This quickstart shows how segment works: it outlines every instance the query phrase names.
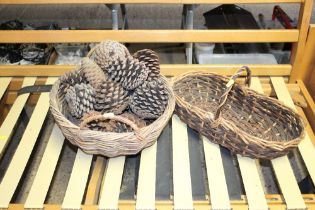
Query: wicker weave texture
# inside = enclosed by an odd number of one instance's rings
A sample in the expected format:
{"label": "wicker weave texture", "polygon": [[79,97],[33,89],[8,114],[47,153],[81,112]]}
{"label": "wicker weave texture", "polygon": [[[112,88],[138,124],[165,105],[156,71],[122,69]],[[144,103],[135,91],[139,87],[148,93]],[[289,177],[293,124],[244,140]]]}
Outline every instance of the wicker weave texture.
{"label": "wicker weave texture", "polygon": [[[205,136],[211,141],[221,145],[229,149],[234,153],[254,158],[270,159],[285,155],[292,149],[296,147],[304,136],[304,124],[300,116],[291,109],[275,99],[260,94],[253,90],[239,84],[227,85],[230,80],[226,77],[214,74],[202,72],[192,72],[178,77],[173,80],[173,89],[176,100],[176,106],[175,111],[182,121]],[[236,77],[230,77],[235,81]],[[248,80],[250,82],[250,75]]]}
{"label": "wicker weave texture", "polygon": [[138,153],[143,149],[152,145],[157,139],[171,117],[175,107],[175,98],[171,88],[165,77],[161,76],[161,80],[165,86],[169,96],[167,107],[165,109],[163,114],[151,124],[142,128],[137,128],[137,126],[133,124],[133,132],[118,133],[110,132],[105,132],[83,129],[73,123],[65,117],[65,112],[66,108],[65,99],[62,95],[57,93],[60,85],[60,80],[57,80],[53,86],[50,95],[50,109],[57,123],[65,136],[71,143],[80,147],[85,152],[91,154],[100,154],[109,157],[113,157],[123,155],[130,155]]}

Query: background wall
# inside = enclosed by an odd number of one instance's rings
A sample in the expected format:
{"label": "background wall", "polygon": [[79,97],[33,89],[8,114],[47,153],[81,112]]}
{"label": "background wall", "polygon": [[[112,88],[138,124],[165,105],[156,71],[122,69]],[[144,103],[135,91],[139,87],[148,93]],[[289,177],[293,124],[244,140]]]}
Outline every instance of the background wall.
{"label": "background wall", "polygon": [[[109,9],[104,5],[93,5],[22,5],[16,5],[0,6],[0,22],[1,22],[13,19],[18,19],[26,23],[32,23],[38,25],[52,22],[56,22],[63,27],[69,26],[73,27],[90,28],[111,28],[111,14]],[[181,22],[182,5],[134,5],[127,5],[127,11],[130,28],[134,29],[153,28],[159,28],[163,29],[174,28],[180,28]],[[270,20],[274,4],[254,4],[240,4],[238,5],[252,12],[256,19],[258,18],[258,14],[261,13],[265,15],[266,20]],[[195,9],[194,27],[197,28],[202,26],[204,22],[203,13],[219,5],[201,5]],[[291,18],[298,18],[299,4],[280,4],[281,7],[288,13]],[[311,23],[315,23],[315,17],[312,15]],[[313,6],[313,13],[314,15],[315,10]]]}

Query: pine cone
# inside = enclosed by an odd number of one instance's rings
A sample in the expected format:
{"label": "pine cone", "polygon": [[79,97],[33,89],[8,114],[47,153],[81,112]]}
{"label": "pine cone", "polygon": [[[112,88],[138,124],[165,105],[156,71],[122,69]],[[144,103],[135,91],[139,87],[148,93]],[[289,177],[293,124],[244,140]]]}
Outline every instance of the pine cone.
{"label": "pine cone", "polygon": [[87,83],[87,80],[84,73],[80,67],[79,65],[76,69],[66,73],[65,74],[61,76],[60,80],[59,93],[63,95],[66,94],[68,88],[71,86],[73,87],[75,84],[86,83]]}
{"label": "pine cone", "polygon": [[92,110],[94,110],[95,98],[95,93],[92,86],[88,84],[82,83],[80,84],[75,84],[74,86],[70,86],[67,90],[65,96],[66,101],[68,105],[69,110],[72,116],[77,117],[75,118],[80,118],[86,113]]}
{"label": "pine cone", "polygon": [[96,95],[95,100],[95,110],[102,112],[102,113],[107,112],[112,112],[115,114],[119,114],[123,112],[128,106],[129,98],[129,93],[118,83],[106,77],[105,82],[104,82],[97,88],[95,90]]}
{"label": "pine cone", "polygon": [[94,88],[99,88],[100,85],[105,82],[106,78],[107,79],[104,73],[100,67],[93,61],[88,58],[83,58],[81,61],[80,69],[83,73],[84,72],[85,77],[89,84]]}
{"label": "pine cone", "polygon": [[160,69],[159,58],[157,54],[153,51],[149,49],[142,49],[144,50],[140,50],[133,54],[133,57],[138,59],[141,63],[142,61],[148,69],[148,71],[149,71],[147,80],[149,81],[154,80],[158,78],[160,74]]}
{"label": "pine cone", "polygon": [[144,63],[139,62],[139,60],[130,56],[127,58],[122,60],[120,59],[114,61],[109,63],[106,67],[106,70],[110,78],[115,81],[120,83],[124,88],[128,90],[132,90],[136,88],[144,82],[147,78],[148,74],[148,70],[145,65]]}
{"label": "pine cone", "polygon": [[159,79],[149,82],[147,81],[141,86],[136,89],[131,98],[130,107],[133,112],[138,116],[143,119],[155,119],[162,115],[167,105],[168,101],[168,94],[163,82]]}
{"label": "pine cone", "polygon": [[122,60],[129,56],[130,56],[130,54],[127,48],[122,44],[118,42],[110,40],[106,40],[97,45],[94,50],[90,56],[91,59],[95,61],[95,63],[100,66],[99,67],[105,71],[106,67],[109,63],[114,61],[118,59]]}

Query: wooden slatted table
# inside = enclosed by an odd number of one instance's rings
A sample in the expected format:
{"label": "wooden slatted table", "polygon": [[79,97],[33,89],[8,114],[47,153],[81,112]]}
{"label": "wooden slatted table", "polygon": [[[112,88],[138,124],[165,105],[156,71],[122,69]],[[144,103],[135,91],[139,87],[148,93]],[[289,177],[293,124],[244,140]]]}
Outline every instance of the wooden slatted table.
{"label": "wooden slatted table", "polygon": [[[212,143],[204,137],[200,136],[203,145],[207,184],[210,194],[204,196],[210,199],[198,201],[193,199],[191,190],[192,184],[191,178],[194,174],[190,167],[190,155],[188,151],[188,133],[186,125],[181,122],[175,114],[172,119],[172,135],[170,140],[172,145],[172,168],[173,180],[171,184],[174,192],[170,196],[174,200],[156,200],[155,191],[156,177],[157,144],[144,150],[141,155],[137,185],[137,191],[134,200],[119,200],[125,161],[125,157],[111,158],[106,161],[104,174],[98,175],[91,173],[101,166],[97,164],[91,171],[92,155],[87,155],[78,150],[73,166],[72,171],[63,202],[59,204],[49,205],[45,204],[45,198],[52,184],[52,180],[62,147],[65,145],[63,136],[58,127],[54,126],[27,198],[25,204],[10,204],[11,199],[16,190],[19,183],[24,180],[21,176],[26,167],[30,155],[36,142],[37,136],[41,129],[48,109],[48,93],[42,93],[39,98],[23,136],[10,164],[0,184],[0,207],[12,209],[21,208],[32,209],[36,208],[71,209],[78,209],[82,207],[86,209],[128,209],[132,208],[139,209],[203,209],[211,206],[212,209],[266,209],[296,209],[315,208],[315,196],[310,194],[306,195],[301,194],[287,156],[271,161],[283,199],[277,195],[269,195],[265,194],[258,171],[259,164],[254,160],[237,156],[241,176],[245,191],[245,200],[230,200],[227,188],[224,167],[219,146]],[[311,135],[307,134],[299,148],[309,174],[313,179],[315,161],[313,157],[315,153],[312,143]],[[288,89],[282,77],[270,77],[278,98],[294,108],[293,102]],[[97,198],[94,202],[84,205],[87,190],[93,179],[89,176],[98,176],[99,190],[92,195]],[[14,110],[21,110],[20,106],[24,107],[26,94],[17,97],[9,113]],[[17,120],[16,116],[8,114],[0,129],[4,126],[15,125]],[[260,81],[256,76],[253,80],[253,88],[261,92],[263,87]],[[25,78],[22,85],[35,83],[36,78]],[[53,82],[56,78],[48,78],[47,84]]]}

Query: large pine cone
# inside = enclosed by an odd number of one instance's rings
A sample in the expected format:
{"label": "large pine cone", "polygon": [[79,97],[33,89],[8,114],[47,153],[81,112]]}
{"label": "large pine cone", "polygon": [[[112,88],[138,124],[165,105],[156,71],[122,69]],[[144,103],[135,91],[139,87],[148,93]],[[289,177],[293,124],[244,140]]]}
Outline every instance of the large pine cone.
{"label": "large pine cone", "polygon": [[83,58],[81,61],[80,69],[83,73],[84,72],[85,77],[89,84],[94,88],[99,88],[100,85],[105,82],[106,78],[106,77],[103,71],[102,70],[95,62],[88,58]]}
{"label": "large pine cone", "polygon": [[133,112],[138,116],[143,119],[155,119],[162,115],[168,103],[168,93],[165,87],[163,82],[159,79],[151,81],[152,82],[147,81],[141,86],[136,89],[131,98],[130,103],[130,107]]}
{"label": "large pine cone", "polygon": [[95,93],[93,88],[90,84],[80,83],[81,84],[76,84],[68,88],[65,95],[65,99],[68,105],[68,108],[72,116],[76,117],[77,118],[81,118],[85,113],[89,112],[94,109],[95,99]]}
{"label": "large pine cone", "polygon": [[120,84],[116,82],[111,80],[110,78],[106,78],[104,82],[97,88],[95,90],[96,95],[95,100],[95,110],[102,112],[112,112],[115,114],[119,114],[123,112],[128,106],[129,100],[129,95],[128,91],[123,88]]}
{"label": "large pine cone", "polygon": [[[116,120],[95,120],[88,123],[87,123],[85,127],[91,129],[89,130],[93,130],[105,132],[115,132],[119,133],[128,132],[133,132],[132,128],[128,125],[124,123],[115,121]],[[146,124],[144,120],[142,120],[134,114],[126,112],[119,116],[121,116],[128,119],[133,122],[140,128],[141,128],[147,125]],[[82,119],[81,120],[83,121],[88,118],[93,116],[102,115],[100,114],[102,113],[93,111],[84,115]]]}
{"label": "large pine cone", "polygon": [[115,81],[120,83],[124,88],[128,90],[132,90],[136,88],[142,84],[147,78],[148,74],[148,70],[145,65],[145,64],[136,59],[131,56],[129,56],[129,57],[122,60],[123,59],[118,59],[114,61],[109,63],[106,67],[106,70],[110,78]]}
{"label": "large pine cone", "polygon": [[112,62],[118,59],[122,60],[129,56],[130,56],[130,54],[127,48],[122,44],[118,42],[110,40],[107,40],[102,42],[95,47],[93,52],[91,53],[90,58],[95,61],[95,62],[101,69],[105,70],[107,65],[111,62]]}
{"label": "large pine cone", "polygon": [[85,75],[80,66],[79,65],[76,69],[66,73],[65,74],[61,76],[60,80],[59,93],[63,95],[65,95],[67,91],[68,88],[72,86],[72,87],[76,84],[87,83],[87,79],[86,79]]}
{"label": "large pine cone", "polygon": [[133,54],[133,57],[138,59],[141,63],[142,61],[148,69],[149,71],[147,80],[149,81],[154,80],[158,78],[160,74],[160,69],[159,58],[157,54],[153,51],[149,49],[142,49],[144,50],[140,50]]}

